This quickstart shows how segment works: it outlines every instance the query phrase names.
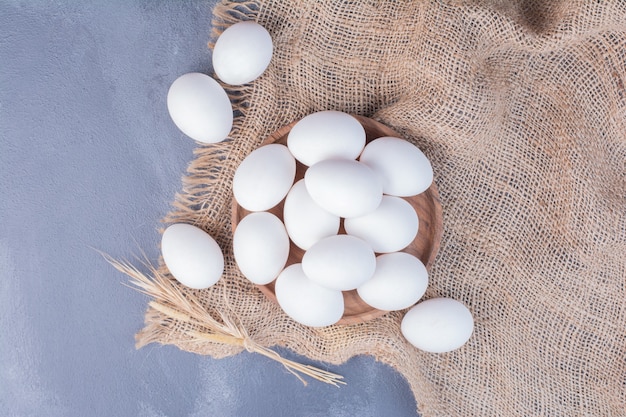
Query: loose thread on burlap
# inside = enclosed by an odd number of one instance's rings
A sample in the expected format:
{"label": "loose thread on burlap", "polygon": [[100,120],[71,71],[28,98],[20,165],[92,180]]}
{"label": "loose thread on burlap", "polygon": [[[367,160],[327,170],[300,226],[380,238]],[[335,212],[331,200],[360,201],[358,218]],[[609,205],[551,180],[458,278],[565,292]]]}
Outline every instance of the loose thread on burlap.
{"label": "loose thread on burlap", "polygon": [[[148,263],[142,262],[149,270],[152,279],[128,262],[118,261],[105,254],[102,254],[107,261],[119,271],[130,277],[130,287],[153,298],[148,304],[151,309],[170,319],[182,324],[192,325],[192,329],[183,326],[185,334],[194,342],[203,343],[209,342],[241,347],[249,352],[259,354],[283,364],[286,370],[295,376],[306,386],[307,382],[301,375],[306,375],[319,381],[337,386],[344,383],[343,376],[283,358],[278,353],[255,342],[250,336],[240,320],[228,316],[222,312],[218,310],[219,320],[214,317],[205,309],[197,298],[191,294],[182,292],[173,282]],[[141,347],[143,343],[137,342],[137,348]]]}

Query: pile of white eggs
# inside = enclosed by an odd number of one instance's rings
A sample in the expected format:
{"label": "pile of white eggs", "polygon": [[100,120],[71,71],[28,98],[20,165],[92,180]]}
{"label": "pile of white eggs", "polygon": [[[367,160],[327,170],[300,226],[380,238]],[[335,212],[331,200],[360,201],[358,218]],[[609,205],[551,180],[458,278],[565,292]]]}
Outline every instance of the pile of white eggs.
{"label": "pile of white eggs", "polygon": [[[419,217],[406,198],[424,192],[434,180],[431,164],[419,149],[401,138],[381,137],[367,143],[364,128],[356,118],[338,111],[323,111],[308,115],[296,123],[288,134],[287,145],[275,143],[259,147],[242,161],[233,178],[233,193],[238,204],[250,213],[240,220],[233,235],[233,254],[243,276],[259,286],[275,281],[276,298],[283,311],[298,323],[314,327],[336,324],[344,314],[343,291],[356,290],[362,300],[375,309],[388,311],[408,309],[420,300],[428,285],[428,271],[418,258],[402,250],[414,240],[419,231]],[[228,95],[217,81],[202,73],[189,73],[178,78],[169,89],[167,100],[169,113],[178,128],[193,139],[205,143],[224,141],[232,129],[233,113]],[[224,256],[217,242],[203,230],[189,224],[172,224],[163,233],[161,246],[164,263],[179,282],[193,289],[205,289],[216,283],[224,272]],[[462,346],[473,333],[473,316],[463,304],[451,299],[435,298],[416,304],[403,318],[401,329],[406,339],[416,347],[429,352],[447,352]],[[240,22],[228,28],[217,40],[213,53],[213,69],[223,82],[235,85],[249,83],[262,74],[270,63],[273,49],[270,34],[255,22]],[[301,262],[286,267],[292,243],[304,251]],[[296,182],[296,160],[306,167],[304,178]],[[282,219],[269,211],[283,202]],[[339,233],[341,223],[346,233]]]}
{"label": "pile of white eggs", "polygon": [[[253,213],[244,217],[235,229],[233,247],[235,259],[244,276],[255,284],[264,285],[276,279],[275,288],[277,300],[286,313],[302,324],[318,327],[336,324],[345,312],[341,292],[356,289],[360,297],[372,307],[383,310],[400,310],[415,304],[424,293],[428,282],[426,268],[418,258],[401,251],[416,238],[419,227],[419,219],[411,204],[403,198],[423,192],[430,186],[433,177],[430,163],[418,148],[399,138],[381,137],[366,144],[366,133],[360,122],[351,115],[337,111],[321,111],[307,116],[296,123],[288,134],[287,145],[271,144],[260,147],[243,160],[234,175],[233,192],[238,205]],[[300,264],[291,266],[283,272],[289,253],[290,241],[304,251]],[[297,161],[306,166],[304,178],[294,183]],[[282,222],[277,216],[266,211],[278,205],[284,199]],[[346,233],[338,235],[342,221]],[[320,295],[313,304],[312,291]],[[390,254],[377,260],[376,254]]]}

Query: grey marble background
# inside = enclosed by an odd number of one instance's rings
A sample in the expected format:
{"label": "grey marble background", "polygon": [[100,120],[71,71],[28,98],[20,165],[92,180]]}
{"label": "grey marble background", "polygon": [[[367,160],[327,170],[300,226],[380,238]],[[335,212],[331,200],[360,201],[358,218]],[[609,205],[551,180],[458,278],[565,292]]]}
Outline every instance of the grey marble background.
{"label": "grey marble background", "polygon": [[[169,118],[165,103],[168,86],[181,74],[193,71],[212,73],[207,45],[214,1],[186,0],[72,1],[0,0],[0,416],[143,416],[415,416],[416,402],[401,375],[368,357],[356,357],[343,366],[330,366],[331,370],[344,375],[348,385],[339,389],[313,381],[306,387],[271,360],[245,353],[222,361],[187,353],[174,347],[153,345],[135,351],[133,336],[142,326],[147,298],[123,285],[127,279],[104,261],[94,248],[118,258],[130,258],[143,250],[153,263],[158,259],[159,221],[168,211],[196,144],[178,131]],[[286,356],[312,363],[282,349]]]}

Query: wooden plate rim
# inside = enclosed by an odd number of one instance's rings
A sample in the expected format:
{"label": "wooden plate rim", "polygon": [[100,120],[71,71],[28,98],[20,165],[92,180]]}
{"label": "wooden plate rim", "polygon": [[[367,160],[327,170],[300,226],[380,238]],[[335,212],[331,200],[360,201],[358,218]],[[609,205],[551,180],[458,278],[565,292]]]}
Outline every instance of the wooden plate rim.
{"label": "wooden plate rim", "polygon": [[[433,211],[433,217],[435,221],[433,234],[433,238],[431,242],[432,247],[428,259],[424,264],[429,272],[433,264],[439,251],[443,229],[443,224],[442,207],[437,187],[434,181],[431,185],[423,194],[428,197]],[[335,325],[347,325],[365,322],[381,316],[389,311],[379,310],[369,306],[361,300],[364,307],[370,308],[355,314],[345,314]],[[389,136],[401,138],[403,137],[391,128],[373,119],[357,115],[352,115],[365,127],[367,132],[367,126],[372,125],[379,131],[384,134],[376,137]],[[259,147],[280,141],[283,137],[287,136],[297,121],[295,121],[287,125],[283,126],[268,136],[259,146]],[[263,294],[273,302],[277,303],[276,296],[274,290],[274,280],[270,283],[265,285],[256,285]],[[233,196],[232,203],[231,218],[232,232],[234,233],[239,220],[238,215],[240,207]],[[356,290],[344,291],[344,298],[350,297],[360,300]]]}

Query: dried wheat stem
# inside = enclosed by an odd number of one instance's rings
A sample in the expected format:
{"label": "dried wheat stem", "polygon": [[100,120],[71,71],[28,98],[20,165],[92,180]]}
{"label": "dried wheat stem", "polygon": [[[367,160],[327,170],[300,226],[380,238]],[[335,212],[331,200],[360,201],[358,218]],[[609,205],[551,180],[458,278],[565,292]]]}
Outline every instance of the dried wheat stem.
{"label": "dried wheat stem", "polygon": [[217,343],[221,343],[238,346],[244,346],[245,341],[242,339],[233,336],[213,333],[204,333],[196,331],[191,330],[186,332],[189,335],[193,337],[198,340],[207,341]]}
{"label": "dried wheat stem", "polygon": [[[132,288],[153,298],[148,304],[153,311],[181,323],[192,324],[203,331],[191,329],[185,330],[186,335],[199,342],[210,342],[242,347],[248,351],[260,354],[282,364],[287,370],[298,378],[304,385],[308,384],[300,375],[306,375],[319,381],[338,386],[345,383],[342,376],[283,358],[276,352],[257,343],[251,338],[239,319],[228,317],[224,312],[218,311],[222,323],[216,319],[208,312],[204,308],[198,299],[192,294],[182,292],[170,279],[162,274],[155,268],[147,263],[143,263],[150,271],[154,278],[150,278],[141,272],[134,266],[128,263],[115,260],[106,254],[102,254],[106,260],[110,263],[119,271],[131,277]],[[138,347],[159,339],[152,338],[147,341],[138,341]]]}
{"label": "dried wheat stem", "polygon": [[342,382],[343,376],[319,369],[308,365],[304,365],[297,362],[286,359],[280,356],[277,352],[259,345],[253,342],[248,340],[246,344],[246,348],[248,351],[257,353],[279,362],[291,373],[297,377],[305,386],[307,383],[299,374],[303,374],[322,382],[331,384],[337,387],[341,384],[345,385],[346,384],[343,380]]}
{"label": "dried wheat stem", "polygon": [[195,321],[188,315],[180,312],[174,309],[164,305],[155,301],[151,301],[147,304],[154,309],[174,319],[184,322],[191,323]]}

